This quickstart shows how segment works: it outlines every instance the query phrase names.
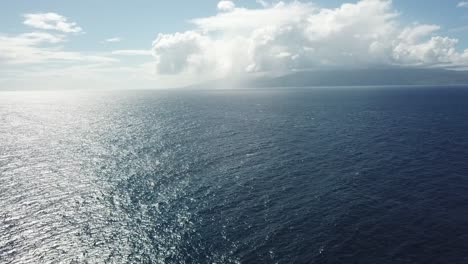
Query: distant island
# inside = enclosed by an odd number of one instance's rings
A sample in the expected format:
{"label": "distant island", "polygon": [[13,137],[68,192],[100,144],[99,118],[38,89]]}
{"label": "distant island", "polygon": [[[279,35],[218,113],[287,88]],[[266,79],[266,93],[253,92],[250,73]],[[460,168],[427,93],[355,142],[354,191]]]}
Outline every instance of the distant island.
{"label": "distant island", "polygon": [[290,74],[273,77],[264,76],[239,79],[231,77],[207,82],[190,86],[185,88],[258,88],[284,87],[345,86],[380,86],[403,85],[468,85],[468,71],[461,71],[441,69],[391,68],[384,69],[326,70],[305,71],[297,72]]}

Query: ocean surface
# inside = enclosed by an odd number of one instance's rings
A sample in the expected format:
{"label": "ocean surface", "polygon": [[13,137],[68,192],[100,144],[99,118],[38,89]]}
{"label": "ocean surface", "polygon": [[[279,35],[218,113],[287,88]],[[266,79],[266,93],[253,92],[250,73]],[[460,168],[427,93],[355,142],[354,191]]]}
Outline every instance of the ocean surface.
{"label": "ocean surface", "polygon": [[468,263],[468,87],[350,87],[343,88],[169,91],[85,91],[0,92],[0,263],[370,263]]}

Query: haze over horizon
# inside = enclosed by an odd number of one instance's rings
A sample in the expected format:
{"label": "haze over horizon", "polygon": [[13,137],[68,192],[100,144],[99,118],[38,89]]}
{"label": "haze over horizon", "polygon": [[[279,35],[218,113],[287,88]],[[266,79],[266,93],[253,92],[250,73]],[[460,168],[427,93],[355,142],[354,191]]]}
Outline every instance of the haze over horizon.
{"label": "haze over horizon", "polygon": [[461,71],[468,71],[468,3],[463,1],[411,1],[393,0],[327,1],[212,1],[157,3],[146,1],[142,3],[115,3],[108,1],[57,4],[50,0],[33,2],[9,2],[4,4],[8,11],[0,20],[0,89],[41,89],[100,88],[160,88],[185,86],[216,79],[285,75],[303,70],[367,69],[376,67],[449,69]]}

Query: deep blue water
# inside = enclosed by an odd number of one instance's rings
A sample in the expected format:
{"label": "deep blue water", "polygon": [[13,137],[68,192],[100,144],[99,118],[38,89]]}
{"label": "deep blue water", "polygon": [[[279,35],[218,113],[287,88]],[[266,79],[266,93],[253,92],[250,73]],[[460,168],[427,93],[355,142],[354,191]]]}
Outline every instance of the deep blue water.
{"label": "deep blue water", "polygon": [[425,87],[353,88],[191,91],[0,92],[0,263],[343,263],[468,263],[468,87]]}

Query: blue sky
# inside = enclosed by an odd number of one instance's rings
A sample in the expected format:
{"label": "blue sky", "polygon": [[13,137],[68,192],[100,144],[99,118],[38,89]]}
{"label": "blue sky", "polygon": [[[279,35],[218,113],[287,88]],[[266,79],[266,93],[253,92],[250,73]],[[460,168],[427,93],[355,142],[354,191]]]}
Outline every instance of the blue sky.
{"label": "blue sky", "polygon": [[[283,72],[320,67],[350,67],[383,64],[422,67],[440,67],[464,69],[468,60],[468,52],[463,53],[468,46],[468,4],[454,0],[393,0],[373,0],[351,1],[334,0],[304,1],[285,1],[282,5],[275,1],[223,1],[227,8],[220,7],[218,0],[182,1],[112,1],[108,0],[94,1],[89,0],[75,1],[38,0],[34,1],[5,1],[0,12],[0,66],[3,71],[0,75],[0,85],[18,87],[40,83],[65,87],[86,84],[87,79],[103,85],[126,85],[135,84],[147,87],[160,87],[184,85],[207,79],[215,79],[234,74]],[[46,28],[37,25],[39,16],[28,24],[26,15],[38,15],[55,13],[67,23],[78,28],[77,32],[65,32],[61,29]],[[58,80],[70,75],[83,76],[89,73],[90,77],[77,78],[73,85],[64,80],[51,83],[50,79]],[[346,37],[352,39],[349,46],[340,46]],[[29,58],[20,53],[25,51],[37,57]],[[378,32],[391,30],[393,37]],[[255,20],[256,15],[265,19],[268,23]],[[388,20],[382,21],[378,17],[388,16]],[[21,35],[38,32],[43,35]],[[286,36],[297,41],[285,41]],[[366,26],[366,21],[377,25]],[[270,41],[266,44],[261,41],[266,38]],[[334,47],[325,50],[324,45]],[[123,81],[123,75],[131,76]],[[205,18],[194,22],[195,18]],[[24,44],[25,37],[29,42]]]}
{"label": "blue sky", "polygon": [[[119,44],[119,48],[149,48],[157,33],[167,33],[178,32],[190,29],[191,25],[187,21],[193,18],[209,16],[216,13],[217,0],[184,1],[180,0],[166,1],[155,1],[149,0],[135,1],[88,0],[60,2],[53,0],[46,0],[30,1],[21,0],[17,1],[4,1],[0,19],[0,32],[7,33],[27,32],[29,29],[22,24],[21,14],[27,13],[54,12],[65,16],[79,23],[86,31],[86,37],[76,38],[73,43],[68,43],[75,48],[92,50],[108,48],[103,45],[95,45],[103,39],[118,36],[125,38],[125,43]],[[468,8],[457,8],[458,0],[393,0],[394,5],[397,10],[402,13],[402,17],[409,23],[415,22],[435,24],[441,25],[446,34],[460,39],[463,46],[468,46]],[[336,0],[321,0],[312,2],[324,7],[333,8],[350,1]],[[259,5],[254,1],[239,1],[235,5],[253,8]],[[467,26],[465,31],[452,32],[448,30]]]}

